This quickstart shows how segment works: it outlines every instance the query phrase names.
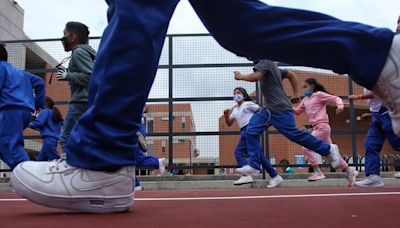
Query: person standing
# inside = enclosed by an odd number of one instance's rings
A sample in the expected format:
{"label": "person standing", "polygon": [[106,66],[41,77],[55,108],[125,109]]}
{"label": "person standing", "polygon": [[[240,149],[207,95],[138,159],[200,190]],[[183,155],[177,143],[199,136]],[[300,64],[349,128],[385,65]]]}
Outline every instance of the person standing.
{"label": "person standing", "polygon": [[[332,144],[331,136],[331,128],[329,124],[329,118],[327,114],[326,107],[327,104],[336,105],[336,114],[343,112],[344,107],[343,100],[339,97],[328,93],[324,86],[318,82],[315,78],[306,78],[304,84],[304,98],[300,104],[295,108],[293,108],[294,115],[299,115],[306,111],[309,122],[312,126],[312,130],[311,134],[329,144]],[[317,181],[325,178],[325,176],[319,168],[318,157],[320,156],[316,153],[306,148],[303,148],[305,156],[312,166],[315,173],[307,178],[310,181]],[[352,187],[359,172],[353,168],[348,166],[347,162],[340,158],[340,168],[344,170],[348,175],[348,187]]]}
{"label": "person standing", "polygon": [[43,79],[39,77],[24,71],[18,69],[8,62],[8,53],[4,45],[0,44],[0,159],[4,161],[12,170],[21,162],[29,160],[29,157],[24,147],[23,130],[29,125],[31,118],[31,114],[43,108],[44,107],[45,91],[45,84]]}
{"label": "person standing", "polygon": [[[254,114],[249,123],[246,130],[247,138],[247,143],[249,155],[249,164],[241,168],[236,169],[239,174],[250,175],[257,173],[259,168],[258,163],[262,152],[260,144],[260,137],[268,125],[270,124],[277,129],[277,131],[290,140],[318,153],[329,158],[332,168],[338,168],[340,161],[340,156],[338,147],[334,144],[330,144],[326,143],[312,135],[308,132],[300,130],[296,127],[293,111],[292,104],[299,101],[299,94],[298,83],[296,75],[289,71],[279,69],[276,63],[269,60],[264,59],[255,61],[254,72],[245,75],[237,71],[233,72],[236,80],[240,80],[252,82],[260,81],[261,87],[261,92],[267,105],[258,112]],[[283,78],[289,80],[292,87],[294,96],[290,100],[283,89]],[[272,179],[270,182],[279,184],[283,180],[277,176],[276,180]]]}
{"label": "person standing", "polygon": [[45,102],[45,108],[40,111],[38,117],[33,121],[29,124],[29,128],[40,131],[40,135],[42,140],[42,148],[37,158],[38,161],[47,161],[61,158],[57,150],[57,146],[61,131],[63,120],[62,114],[58,108],[54,106],[54,101],[50,97],[46,97]]}
{"label": "person standing", "polygon": [[88,108],[88,94],[89,84],[94,64],[96,53],[94,49],[88,44],[89,38],[89,31],[87,26],[79,22],[67,22],[63,32],[65,36],[61,39],[65,52],[72,52],[69,60],[68,68],[58,67],[56,78],[59,80],[68,81],[71,92],[71,98],[69,102],[69,106],[65,118],[62,133],[59,142],[62,148],[64,154],[68,154],[67,143],[72,129],[82,115]]}
{"label": "person standing", "polygon": [[[380,153],[386,139],[387,139],[394,151],[400,152],[400,138],[393,133],[392,124],[387,108],[383,106],[382,101],[374,95],[371,91],[364,89],[364,94],[354,95],[349,96],[349,101],[362,100],[367,100],[369,108],[372,113],[372,118],[364,144],[365,148],[365,174],[367,178],[361,181],[354,182],[357,187],[383,187],[384,183],[380,175]],[[395,177],[400,179],[400,174],[396,173]]]}

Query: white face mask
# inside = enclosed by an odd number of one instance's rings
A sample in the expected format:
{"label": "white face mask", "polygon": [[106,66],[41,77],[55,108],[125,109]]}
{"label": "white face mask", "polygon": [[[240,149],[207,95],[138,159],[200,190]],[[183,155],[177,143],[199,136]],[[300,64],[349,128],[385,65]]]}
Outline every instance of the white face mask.
{"label": "white face mask", "polygon": [[239,94],[235,94],[233,98],[234,101],[238,103],[239,102],[243,100],[243,95]]}

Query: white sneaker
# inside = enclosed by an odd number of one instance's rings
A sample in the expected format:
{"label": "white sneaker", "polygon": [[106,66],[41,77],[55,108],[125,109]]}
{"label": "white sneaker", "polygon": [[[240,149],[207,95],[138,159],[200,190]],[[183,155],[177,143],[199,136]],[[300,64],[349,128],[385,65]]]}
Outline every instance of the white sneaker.
{"label": "white sneaker", "polygon": [[400,173],[395,173],[394,176],[394,178],[400,178]]}
{"label": "white sneaker", "polygon": [[348,176],[348,187],[352,187],[354,184],[358,175],[359,175],[359,171],[358,171],[354,169],[353,170]]}
{"label": "white sneaker", "polygon": [[147,142],[145,138],[141,132],[139,131],[135,134],[137,134],[139,146],[142,151],[145,152],[147,151]]}
{"label": "white sneaker", "polygon": [[236,169],[236,172],[245,176],[249,176],[256,175],[260,174],[260,171],[248,165],[246,165],[244,166]]}
{"label": "white sneaker", "polygon": [[382,71],[374,87],[371,91],[381,99],[385,105],[389,110],[389,114],[391,118],[392,122],[392,126],[394,133],[398,136],[400,136],[400,33],[394,36],[391,48],[388,55],[386,62]]}
{"label": "white sneaker", "polygon": [[143,190],[142,186],[139,185],[139,186],[134,187],[135,192],[136,191],[140,191]]}
{"label": "white sneaker", "polygon": [[323,173],[319,172],[315,172],[315,173],[307,178],[309,182],[310,181],[316,181],[321,180],[326,178]]}
{"label": "white sneaker", "polygon": [[161,176],[164,176],[166,173],[166,166],[168,165],[168,161],[164,158],[160,158],[159,160],[158,158],[159,164],[159,171]]}
{"label": "white sneaker", "polygon": [[117,171],[113,172],[105,172],[86,170],[68,165],[65,160],[61,159],[47,162],[26,161],[19,164],[13,171],[11,178],[14,190],[21,196],[35,203],[50,207],[84,212],[101,213],[110,213],[127,211],[133,205],[134,199],[134,188],[135,166],[124,167]]}
{"label": "white sneaker", "polygon": [[270,180],[269,185],[267,185],[267,188],[274,188],[278,186],[283,182],[283,178],[279,175],[276,176]]}
{"label": "white sneaker", "polygon": [[252,176],[246,176],[242,175],[237,181],[233,182],[234,185],[241,185],[246,184],[253,183],[253,179]]}
{"label": "white sneaker", "polygon": [[331,144],[330,153],[328,156],[328,159],[329,157],[331,167],[335,169],[340,166],[340,155],[338,146],[335,144]]}
{"label": "white sneaker", "polygon": [[364,180],[362,181],[355,182],[355,185],[359,187],[383,187],[384,185],[384,184],[381,177],[378,175],[372,174]]}

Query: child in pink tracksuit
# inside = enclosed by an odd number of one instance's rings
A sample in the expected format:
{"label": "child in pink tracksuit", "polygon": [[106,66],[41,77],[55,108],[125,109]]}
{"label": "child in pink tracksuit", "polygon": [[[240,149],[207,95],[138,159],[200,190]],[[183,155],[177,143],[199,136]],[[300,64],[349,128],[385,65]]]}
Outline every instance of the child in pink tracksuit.
{"label": "child in pink tracksuit", "polygon": [[[336,114],[342,113],[344,107],[342,99],[337,96],[332,95],[327,92],[324,87],[313,78],[309,78],[305,80],[304,87],[304,98],[298,107],[293,109],[295,115],[299,115],[304,112],[307,114],[309,121],[313,128],[312,134],[327,143],[332,144],[332,141],[330,136],[331,130],[329,123],[329,119],[326,110],[326,104],[337,105]],[[308,149],[304,148],[304,153],[306,157],[311,164],[314,170],[314,174],[307,178],[310,181],[316,181],[326,178],[319,168],[318,159],[318,154]],[[359,172],[352,168],[341,158],[340,167],[348,173],[349,186],[353,185]]]}

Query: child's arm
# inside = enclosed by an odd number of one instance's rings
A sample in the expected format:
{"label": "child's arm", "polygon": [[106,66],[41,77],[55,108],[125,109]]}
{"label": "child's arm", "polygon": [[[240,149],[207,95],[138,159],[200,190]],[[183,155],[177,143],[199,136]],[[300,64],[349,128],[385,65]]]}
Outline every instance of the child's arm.
{"label": "child's arm", "polygon": [[318,99],[323,102],[329,104],[334,105],[337,107],[336,111],[336,115],[337,114],[341,113],[344,109],[344,105],[343,101],[340,97],[323,92],[318,92]]}
{"label": "child's arm", "polygon": [[294,103],[298,103],[300,101],[299,92],[298,79],[296,75],[292,72],[291,71],[287,71],[287,74],[282,76],[287,79],[288,79],[292,88],[293,93],[293,97],[291,98],[291,102]]}
{"label": "child's arm", "polygon": [[229,109],[225,109],[224,111],[224,115],[225,121],[228,126],[232,126],[233,122],[234,124],[234,120],[235,119],[231,118],[230,117],[231,110]]}
{"label": "child's arm", "polygon": [[293,107],[293,112],[295,115],[299,115],[303,113],[305,110],[304,99],[300,104],[299,106],[295,107]]}
{"label": "child's arm", "polygon": [[245,75],[247,74],[242,74],[242,73],[238,71],[234,71],[234,78],[237,80],[241,80],[251,82],[256,82],[262,79],[262,78],[264,74],[260,71],[256,71],[252,73]]}
{"label": "child's arm", "polygon": [[29,128],[37,130],[39,130],[46,124],[49,114],[48,110],[44,109],[42,110],[41,110],[39,114],[37,119],[31,122],[30,121]]}

